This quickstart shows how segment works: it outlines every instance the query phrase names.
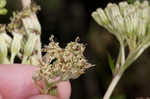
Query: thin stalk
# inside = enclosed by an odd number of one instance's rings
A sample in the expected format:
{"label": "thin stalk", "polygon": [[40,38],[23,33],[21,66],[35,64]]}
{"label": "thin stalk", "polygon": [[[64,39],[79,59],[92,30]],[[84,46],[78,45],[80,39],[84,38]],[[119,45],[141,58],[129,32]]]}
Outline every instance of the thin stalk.
{"label": "thin stalk", "polygon": [[115,75],[118,69],[119,69],[121,58],[121,47],[119,50],[119,54],[117,60],[115,68]]}
{"label": "thin stalk", "polygon": [[116,64],[114,75],[117,74],[118,71],[121,65],[122,67],[125,62],[125,53],[124,44],[122,43],[120,43],[120,48],[119,53]]}
{"label": "thin stalk", "polygon": [[109,86],[103,98],[104,99],[110,99],[110,97],[116,86],[120,79],[122,75],[122,73],[119,73],[116,75],[115,76],[112,80],[112,81]]}
{"label": "thin stalk", "polygon": [[149,47],[150,45],[150,43],[146,44],[145,44],[141,46],[138,48],[136,48],[138,49],[132,52],[130,52],[129,56],[128,56],[124,65],[123,68],[122,67],[120,71],[124,72],[138,57],[145,51],[145,49]]}
{"label": "thin stalk", "polygon": [[126,61],[125,61],[124,65],[120,66],[120,68],[117,72],[113,79],[112,80],[112,81],[109,86],[103,98],[104,99],[110,99],[110,97],[112,93],[114,90],[114,89],[119,81],[124,72],[129,66],[130,65],[139,57],[144,50],[142,48],[139,52],[139,50],[129,54],[129,55]]}
{"label": "thin stalk", "polygon": [[121,53],[121,65],[122,67],[125,62],[125,53],[124,44],[122,43],[120,47]]}
{"label": "thin stalk", "polygon": [[137,50],[130,52],[126,60],[122,66],[120,66],[120,68],[118,72],[116,74],[112,80],[112,81],[109,86],[103,98],[104,99],[110,99],[110,97],[113,91],[120,79],[124,72],[137,58],[143,53],[146,48],[150,46],[150,43],[146,44],[141,45],[138,49],[137,47]]}
{"label": "thin stalk", "polygon": [[125,56],[124,45],[122,44],[121,43],[119,55],[117,61],[117,63],[115,69],[115,73],[114,77],[111,82],[103,98],[104,99],[110,99],[111,95],[115,88],[117,84],[122,76],[124,72],[120,70],[122,69],[119,68],[123,68],[125,63]]}

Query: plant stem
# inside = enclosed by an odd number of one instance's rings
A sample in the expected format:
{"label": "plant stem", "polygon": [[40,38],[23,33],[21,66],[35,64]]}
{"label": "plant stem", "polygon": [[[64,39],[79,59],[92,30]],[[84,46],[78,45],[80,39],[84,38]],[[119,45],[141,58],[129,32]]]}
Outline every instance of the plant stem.
{"label": "plant stem", "polygon": [[110,99],[110,97],[114,89],[122,76],[124,72],[137,58],[143,53],[146,48],[150,46],[150,43],[145,43],[147,44],[144,44],[140,46],[138,46],[140,47],[135,50],[133,51],[135,52],[130,52],[127,58],[127,59],[122,61],[122,65],[119,66],[120,68],[117,72],[113,79],[112,80],[112,81],[109,86],[103,98],[104,99]]}
{"label": "plant stem", "polygon": [[125,62],[125,53],[124,44],[122,43],[120,48],[121,50],[121,61],[120,59],[121,62],[120,63],[122,67]]}
{"label": "plant stem", "polygon": [[123,42],[120,42],[120,47],[119,51],[120,49],[119,53],[116,64],[115,69],[115,73],[114,71],[113,75],[117,74],[118,71],[120,67],[120,64],[122,67],[125,62],[125,50]]}
{"label": "plant stem", "polygon": [[117,76],[116,74],[115,76],[112,80],[112,81],[109,86],[103,98],[104,99],[110,99],[110,97],[112,93],[120,79],[122,75],[123,74],[118,72]]}
{"label": "plant stem", "polygon": [[120,79],[124,71],[120,71],[122,70],[118,68],[123,68],[124,67],[125,59],[125,54],[124,45],[121,41],[120,46],[120,50],[116,65],[115,69],[114,78],[113,77],[112,81],[109,86],[103,98],[104,99],[109,99],[110,98],[112,93]]}

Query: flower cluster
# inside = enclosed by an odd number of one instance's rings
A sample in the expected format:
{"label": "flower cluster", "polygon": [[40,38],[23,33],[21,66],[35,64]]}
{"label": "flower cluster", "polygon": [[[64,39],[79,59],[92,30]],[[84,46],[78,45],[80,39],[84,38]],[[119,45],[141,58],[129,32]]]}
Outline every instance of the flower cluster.
{"label": "flower cluster", "polygon": [[[26,8],[24,9],[20,12],[14,12],[12,17],[10,18],[11,22],[7,25],[3,24],[0,24],[0,57],[0,64],[13,64],[16,57],[20,58],[23,64],[29,64],[36,65],[40,63],[36,60],[38,60],[42,57],[39,57],[41,53],[41,49],[40,36],[41,33],[40,29],[40,25],[36,17],[31,16],[36,13],[36,11],[40,9],[36,4],[32,4],[31,8]],[[40,54],[35,53],[35,52],[37,49]],[[27,22],[26,20],[30,20],[31,23]],[[9,51],[11,54],[11,56],[8,55]],[[0,3],[1,4],[2,2],[4,0],[1,0]],[[14,37],[12,37],[8,34],[10,34]],[[30,19],[30,17],[32,17],[31,21]],[[0,4],[0,9],[1,7],[1,5]],[[9,31],[9,33],[6,32]],[[35,42],[38,41],[37,43]],[[38,45],[40,46],[37,46]]]}
{"label": "flower cluster", "polygon": [[[110,67],[112,67],[113,78],[112,81],[109,86],[103,98],[104,99],[109,99],[115,87],[123,74],[129,67],[133,62],[137,60],[137,59],[144,51],[146,49],[150,46],[150,9],[149,2],[145,0],[141,0],[144,2],[141,2],[138,0],[133,3],[134,4],[129,4],[125,1],[119,3],[118,5],[113,3],[109,3],[105,9],[98,8],[95,12],[92,13],[92,16],[98,24],[104,27],[115,36],[118,40],[120,44],[120,49],[116,63],[115,65]],[[128,47],[128,53],[126,53],[125,48]]]}
{"label": "flower cluster", "polygon": [[145,39],[148,41],[150,41],[150,7],[148,1],[141,2],[137,1],[133,4],[128,4],[125,0],[124,2],[120,2],[119,5],[113,4],[114,3],[109,3],[105,9],[98,8],[96,11],[92,13],[93,18],[95,19],[98,24],[104,27],[109,31],[115,35],[119,41],[123,43],[127,43],[129,47],[130,50],[136,49],[142,42],[143,44],[143,39]]}
{"label": "flower cluster", "polygon": [[[84,45],[77,42],[78,41],[68,43],[66,47],[65,48],[61,48],[59,45],[59,43],[53,41],[53,36],[51,37],[51,41],[48,46],[44,46],[46,47],[42,50],[47,53],[43,56],[43,60],[41,62],[40,68],[33,77],[35,80],[36,81],[43,80],[47,82],[47,84],[49,84],[53,82],[62,81],[72,79],[74,79],[78,77],[82,74],[83,74],[85,70],[94,65],[89,64],[85,58],[83,54],[84,50],[85,50],[85,46]],[[47,93],[48,91],[44,92]],[[55,79],[59,78],[58,79],[58,80]]]}

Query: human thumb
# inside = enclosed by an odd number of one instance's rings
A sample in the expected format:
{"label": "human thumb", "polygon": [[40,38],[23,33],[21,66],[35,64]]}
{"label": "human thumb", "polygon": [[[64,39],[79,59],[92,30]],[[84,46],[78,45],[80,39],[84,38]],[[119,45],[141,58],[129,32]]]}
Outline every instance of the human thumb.
{"label": "human thumb", "polygon": [[[59,99],[57,97],[48,95],[36,95],[38,96],[33,96],[27,99]],[[0,97],[0,99],[1,99],[1,98]]]}

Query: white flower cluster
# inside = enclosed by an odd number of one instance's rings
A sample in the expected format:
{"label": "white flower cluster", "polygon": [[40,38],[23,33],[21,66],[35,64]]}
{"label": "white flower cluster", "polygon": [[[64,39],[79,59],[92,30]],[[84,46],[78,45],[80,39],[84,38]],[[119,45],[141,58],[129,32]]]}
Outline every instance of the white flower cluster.
{"label": "white flower cluster", "polygon": [[[10,18],[11,22],[7,25],[4,24],[0,24],[0,64],[13,64],[16,57],[21,59],[19,60],[22,61],[22,64],[27,64],[38,65],[39,63],[38,61],[41,57],[41,51],[40,34],[41,32],[40,25],[37,19],[34,16],[32,19],[30,18],[39,8],[37,5],[33,4],[34,5],[30,8],[23,9],[21,12],[15,12],[13,13],[13,17]],[[26,23],[29,19],[32,23]],[[10,55],[7,53],[11,53]],[[32,25],[34,23],[36,24]],[[6,32],[9,31],[9,33]],[[12,37],[10,35],[11,33]],[[38,53],[35,53],[36,52]]]}
{"label": "white flower cluster", "polygon": [[125,40],[129,46],[130,50],[134,49],[135,48],[140,45],[143,41],[143,39],[150,39],[150,7],[148,1],[141,2],[137,1],[133,4],[128,4],[125,0],[124,2],[120,2],[119,5],[113,4],[114,3],[109,3],[105,9],[99,8],[94,12],[93,11],[92,16],[98,24],[104,27],[109,31],[115,35],[120,42],[124,42]]}

